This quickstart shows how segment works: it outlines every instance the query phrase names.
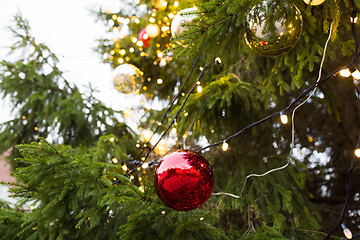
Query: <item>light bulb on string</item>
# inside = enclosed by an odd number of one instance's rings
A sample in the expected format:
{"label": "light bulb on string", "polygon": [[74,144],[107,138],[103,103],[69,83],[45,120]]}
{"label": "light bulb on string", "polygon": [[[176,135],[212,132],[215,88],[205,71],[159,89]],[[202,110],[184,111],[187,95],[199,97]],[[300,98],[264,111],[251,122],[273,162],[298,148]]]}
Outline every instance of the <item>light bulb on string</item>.
{"label": "light bulb on string", "polygon": [[355,156],[359,158],[360,158],[360,148],[357,148],[354,152]]}
{"label": "light bulb on string", "polygon": [[340,70],[339,74],[343,77],[349,77],[351,74],[350,70],[347,68]]}
{"label": "light bulb on string", "polygon": [[360,78],[360,72],[357,68],[355,71],[350,74],[357,80],[359,80]]}
{"label": "light bulb on string", "polygon": [[288,122],[288,117],[284,112],[280,112],[280,119],[282,123],[283,124],[287,124]]}
{"label": "light bulb on string", "polygon": [[225,140],[222,145],[222,151],[227,151],[229,147],[229,145]]}
{"label": "light bulb on string", "polygon": [[339,71],[339,74],[343,77],[347,77],[351,76],[355,78],[357,80],[359,80],[360,78],[360,72],[356,67],[352,65],[352,66],[348,67],[350,68],[345,68]]}
{"label": "light bulb on string", "polygon": [[128,170],[128,168],[126,164],[125,163],[122,167],[123,170],[126,171]]}
{"label": "light bulb on string", "polygon": [[350,20],[351,23],[356,23],[358,19],[357,15],[357,11],[355,10],[354,9],[351,13]]}
{"label": "light bulb on string", "polygon": [[352,233],[350,229],[346,227],[346,226],[343,222],[341,225],[342,229],[343,227],[343,232],[344,234],[347,239],[352,239]]}
{"label": "light bulb on string", "polygon": [[147,162],[142,164],[142,168],[145,169],[149,167],[149,164]]}

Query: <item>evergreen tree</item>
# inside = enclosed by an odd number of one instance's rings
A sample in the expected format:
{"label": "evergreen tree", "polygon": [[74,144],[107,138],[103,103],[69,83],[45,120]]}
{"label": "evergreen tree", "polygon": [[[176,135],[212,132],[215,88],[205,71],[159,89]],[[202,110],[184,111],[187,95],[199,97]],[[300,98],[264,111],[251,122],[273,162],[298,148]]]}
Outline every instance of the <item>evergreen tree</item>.
{"label": "evergreen tree", "polygon": [[[0,230],[2,239],[284,239],[330,239],[331,235],[342,236],[340,224],[345,223],[355,233],[359,231],[358,221],[359,181],[356,177],[354,151],[358,144],[359,120],[357,79],[343,78],[338,73],[343,67],[355,67],[358,54],[357,26],[353,23],[358,2],[327,0],[319,6],[309,5],[300,0],[284,1],[215,0],[199,2],[187,1],[144,0],[136,2],[123,3],[121,9],[98,11],[97,16],[109,31],[119,34],[112,39],[100,39],[97,50],[104,61],[115,67],[124,64],[132,64],[141,70],[143,81],[136,82],[139,93],[144,95],[149,102],[159,103],[163,109],[155,110],[140,104],[137,110],[141,115],[138,129],[131,130],[121,119],[124,113],[112,110],[91,95],[92,89],[87,93],[82,93],[63,78],[56,56],[43,44],[37,43],[31,34],[29,24],[20,16],[15,17],[16,25],[10,28],[17,40],[11,49],[15,60],[0,62],[0,91],[13,102],[18,117],[1,125],[0,153],[12,148],[11,160],[17,181],[10,190],[19,200],[15,207],[1,201]],[[157,141],[151,141],[141,134],[145,128],[157,133],[151,138],[170,141],[174,134],[168,135],[170,128],[176,129],[176,143],[171,146],[171,151],[183,148],[202,153],[212,167],[215,179],[214,193],[203,206],[191,211],[177,211],[165,206],[158,198],[153,183],[154,170],[162,157]],[[251,41],[250,24],[262,25],[263,18],[268,20],[263,28],[279,38],[279,42]],[[171,23],[179,10],[193,7],[194,3],[198,9],[182,15],[188,22],[182,24],[185,30],[175,37],[171,36]],[[294,133],[291,126],[280,124],[279,113],[289,115],[317,86],[310,100],[296,110]],[[279,26],[280,19],[296,19],[295,23],[304,22],[297,26]],[[320,63],[330,30],[331,39],[326,52],[325,65]],[[291,28],[287,39],[276,28]],[[322,79],[315,85],[319,69],[322,69]],[[152,34],[150,26],[158,27],[159,35]],[[293,2],[297,7],[294,16],[289,7]],[[230,146],[226,152],[220,149],[224,142]],[[26,203],[32,204],[30,210],[24,207]],[[258,48],[262,53],[268,56],[256,54]],[[253,173],[266,175],[255,177]]]}

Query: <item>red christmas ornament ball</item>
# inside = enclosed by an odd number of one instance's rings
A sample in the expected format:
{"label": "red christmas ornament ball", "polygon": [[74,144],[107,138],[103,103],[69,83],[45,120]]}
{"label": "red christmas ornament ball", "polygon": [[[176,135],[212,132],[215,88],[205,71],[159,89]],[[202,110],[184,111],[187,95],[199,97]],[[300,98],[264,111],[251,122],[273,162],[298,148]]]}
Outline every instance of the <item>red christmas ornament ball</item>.
{"label": "red christmas ornament ball", "polygon": [[143,47],[148,48],[150,46],[149,42],[151,38],[149,38],[151,37],[147,34],[146,29],[147,28],[142,29],[138,35],[138,40],[143,42]]}
{"label": "red christmas ornament ball", "polygon": [[181,150],[179,151],[173,152],[165,156],[160,162],[155,172],[154,183],[157,194],[164,203],[171,208],[181,211],[187,211],[195,209],[199,207],[205,203],[211,194],[214,186],[214,181],[212,168],[205,158],[201,155],[190,151]]}

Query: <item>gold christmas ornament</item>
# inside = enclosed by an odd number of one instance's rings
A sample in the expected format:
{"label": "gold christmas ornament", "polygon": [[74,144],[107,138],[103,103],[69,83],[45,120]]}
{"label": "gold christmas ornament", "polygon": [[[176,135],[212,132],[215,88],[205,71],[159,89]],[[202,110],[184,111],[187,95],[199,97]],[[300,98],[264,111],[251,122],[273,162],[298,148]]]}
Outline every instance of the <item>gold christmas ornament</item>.
{"label": "gold christmas ornament", "polygon": [[135,66],[131,64],[122,64],[115,68],[113,76],[113,82],[115,89],[121,93],[126,94],[131,94],[137,92],[140,86],[141,80],[142,82],[142,77],[143,73]]}
{"label": "gold christmas ornament", "polygon": [[280,3],[272,1],[262,1],[255,5],[247,14],[245,39],[247,44],[255,53],[266,56],[276,56],[284,53],[294,47],[300,38],[302,32],[303,22],[301,12],[294,4],[283,2]]}
{"label": "gold christmas ornament", "polygon": [[325,0],[304,0],[305,3],[310,5],[314,6],[322,4]]}
{"label": "gold christmas ornament", "polygon": [[146,32],[150,38],[154,38],[158,36],[160,32],[160,27],[156,24],[150,24],[146,26]]}

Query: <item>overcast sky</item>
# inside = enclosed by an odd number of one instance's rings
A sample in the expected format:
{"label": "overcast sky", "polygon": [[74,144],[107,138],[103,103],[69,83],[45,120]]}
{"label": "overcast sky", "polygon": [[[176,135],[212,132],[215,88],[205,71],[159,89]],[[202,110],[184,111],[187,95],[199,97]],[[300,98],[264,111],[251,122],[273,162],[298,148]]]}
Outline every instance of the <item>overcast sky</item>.
{"label": "overcast sky", "polygon": [[[6,58],[8,51],[6,47],[11,45],[13,41],[9,31],[5,28],[10,25],[15,14],[19,12],[28,20],[31,28],[32,35],[36,38],[38,43],[41,42],[46,44],[50,50],[58,55],[60,62],[60,69],[65,72],[64,77],[69,81],[76,84],[79,87],[90,83],[99,90],[98,98],[106,103],[110,107],[117,109],[123,109],[128,106],[130,101],[114,89],[112,82],[112,70],[109,64],[102,64],[99,56],[91,49],[96,46],[95,40],[102,37],[107,36],[105,26],[100,22],[96,22],[96,16],[89,11],[92,10],[97,10],[101,7],[115,6],[122,3],[118,0],[64,0],[60,1],[44,0],[0,0],[0,59]],[[9,102],[5,100],[0,99],[0,106],[1,110],[0,119],[0,123],[10,119],[9,108]]]}

